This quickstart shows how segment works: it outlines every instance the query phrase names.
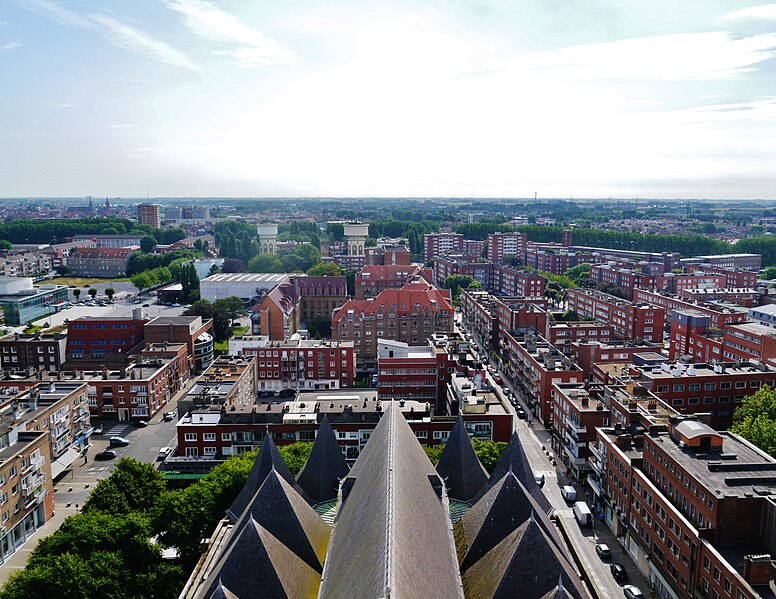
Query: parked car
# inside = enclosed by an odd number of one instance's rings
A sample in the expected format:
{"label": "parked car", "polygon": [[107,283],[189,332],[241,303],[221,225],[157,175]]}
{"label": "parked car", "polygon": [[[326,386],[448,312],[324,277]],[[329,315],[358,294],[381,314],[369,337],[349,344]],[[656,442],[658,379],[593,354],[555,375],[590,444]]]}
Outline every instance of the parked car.
{"label": "parked car", "polygon": [[114,447],[127,446],[130,442],[126,438],[118,436],[110,437],[109,442],[110,447]]}
{"label": "parked car", "polygon": [[576,502],[576,492],[575,488],[569,485],[561,487],[561,493],[565,501],[570,502]]}
{"label": "parked car", "polygon": [[179,303],[174,303],[173,302],[172,307],[181,307],[181,304]]}
{"label": "parked car", "polygon": [[643,599],[644,596],[641,590],[637,587],[633,585],[625,585],[623,588],[624,596],[628,599]]}
{"label": "parked car", "polygon": [[170,411],[163,414],[163,420],[168,422],[174,420],[176,416],[176,412],[174,411]]}
{"label": "parked car", "polygon": [[596,544],[595,548],[596,552],[602,559],[606,559],[611,558],[611,551],[608,545],[603,543],[599,543],[601,544]]}
{"label": "parked car", "polygon": [[109,460],[113,459],[117,457],[117,453],[114,450],[108,449],[96,454],[93,459],[100,461]]}
{"label": "parked car", "polygon": [[99,435],[103,434],[103,427],[102,425],[98,425],[94,427],[93,428],[93,434]]}
{"label": "parked car", "polygon": [[145,303],[141,306],[144,307],[150,307],[150,304],[146,303]]}
{"label": "parked car", "polygon": [[167,446],[163,447],[161,447],[157,456],[157,461],[163,461],[168,455],[171,451],[171,447]]}
{"label": "parked car", "polygon": [[521,408],[523,407],[519,407],[515,410],[517,415],[521,420],[526,420],[526,412]]}
{"label": "parked car", "polygon": [[138,421],[134,421],[133,423],[136,427],[143,428],[148,426],[148,422],[144,420],[136,420]]}
{"label": "parked car", "polygon": [[610,570],[614,579],[617,581],[623,581],[627,580],[628,576],[626,571],[624,567],[620,564],[616,563],[612,563],[610,566]]}
{"label": "parked car", "polygon": [[534,477],[535,481],[540,488],[544,487],[545,481],[545,476],[542,472],[538,474],[534,473]]}

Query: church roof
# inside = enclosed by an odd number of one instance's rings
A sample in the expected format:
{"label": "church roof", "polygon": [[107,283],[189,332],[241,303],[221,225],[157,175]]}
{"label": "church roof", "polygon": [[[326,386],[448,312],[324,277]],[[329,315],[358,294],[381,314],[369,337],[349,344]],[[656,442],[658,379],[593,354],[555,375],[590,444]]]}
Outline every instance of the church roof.
{"label": "church roof", "polygon": [[519,438],[517,432],[513,431],[511,438],[500,459],[487,482],[474,498],[473,502],[477,501],[504,476],[511,470],[536,501],[545,513],[550,512],[551,506],[535,479],[533,472]]}
{"label": "church roof", "polygon": [[236,522],[240,517],[266,478],[270,471],[274,468],[277,472],[281,476],[307,500],[307,496],[298,485],[274,443],[268,431],[264,438],[245,485],[227,511],[227,515],[232,522]]}
{"label": "church roof", "polygon": [[324,413],[311,453],[296,479],[299,485],[311,499],[318,503],[335,499],[338,493],[339,481],[347,475],[350,469],[338,443],[334,431],[329,422],[328,415]]}
{"label": "church roof", "polygon": [[454,525],[454,531],[461,569],[464,571],[525,522],[533,517],[558,548],[563,546],[553,525],[534,499],[511,471],[504,476]]}
{"label": "church roof", "polygon": [[240,535],[243,528],[252,521],[258,523],[313,569],[321,573],[331,533],[331,529],[297,492],[273,469],[269,474],[234,528],[225,548],[226,551]]}
{"label": "church roof", "polygon": [[202,599],[224,597],[231,599],[251,599],[259,596],[271,598],[302,597],[315,597],[320,583],[320,575],[253,519],[249,518],[232,545],[218,562],[203,586],[204,591],[198,596]]}
{"label": "church roof", "polygon": [[449,496],[462,501],[469,501],[476,495],[488,480],[487,472],[479,461],[465,427],[463,419],[459,416],[448,438],[436,468],[437,472],[445,481]]}
{"label": "church roof", "polygon": [[463,582],[467,598],[473,599],[534,599],[547,596],[553,597],[558,590],[559,579],[562,580],[563,592],[576,599],[587,597],[586,592],[580,584],[578,575],[535,518],[529,518],[463,573]]}
{"label": "church roof", "polygon": [[324,569],[319,598],[326,599],[349,597],[380,598],[422,597],[426,599],[463,597],[443,485],[400,410],[390,404],[341,489],[341,502]]}

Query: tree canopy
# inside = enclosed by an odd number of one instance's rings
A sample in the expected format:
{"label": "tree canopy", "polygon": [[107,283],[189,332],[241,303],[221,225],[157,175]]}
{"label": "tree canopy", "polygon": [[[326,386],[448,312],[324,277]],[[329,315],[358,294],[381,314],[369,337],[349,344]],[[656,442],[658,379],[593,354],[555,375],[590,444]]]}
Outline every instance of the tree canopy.
{"label": "tree canopy", "polygon": [[745,397],[742,403],[734,412],[734,421],[731,431],[739,434],[772,456],[776,457],[776,391],[771,387],[762,387],[752,395]]}

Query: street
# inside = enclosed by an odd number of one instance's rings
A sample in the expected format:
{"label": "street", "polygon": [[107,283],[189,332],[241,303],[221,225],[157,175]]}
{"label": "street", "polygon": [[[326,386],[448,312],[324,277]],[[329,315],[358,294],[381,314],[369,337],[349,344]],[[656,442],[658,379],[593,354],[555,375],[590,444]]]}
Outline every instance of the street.
{"label": "street", "polygon": [[[599,599],[623,596],[622,585],[627,584],[636,585],[645,592],[651,587],[605,523],[601,522],[600,518],[594,517],[592,526],[581,528],[573,515],[573,504],[565,501],[561,494],[561,488],[566,485],[575,486],[579,500],[586,500],[588,491],[587,486],[570,479],[565,475],[565,467],[559,459],[554,466],[550,460],[554,455],[551,448],[551,434],[537,418],[529,422],[518,418],[515,408],[502,392],[508,388],[526,413],[530,413],[520,392],[511,385],[505,375],[499,372],[503,382],[499,386],[488,371],[486,377],[489,383],[502,398],[505,407],[513,416],[514,429],[520,437],[524,451],[534,473],[544,475],[545,483],[542,490],[553,508],[558,519],[558,524],[571,552],[593,591]],[[629,580],[619,583],[611,576],[610,566],[612,562],[624,565]],[[612,559],[603,561],[594,550],[597,543],[607,543],[612,553]],[[486,355],[473,331],[469,331],[479,356]],[[460,329],[462,315],[456,312],[455,321],[456,328]],[[496,368],[496,361],[491,359],[491,364]]]}

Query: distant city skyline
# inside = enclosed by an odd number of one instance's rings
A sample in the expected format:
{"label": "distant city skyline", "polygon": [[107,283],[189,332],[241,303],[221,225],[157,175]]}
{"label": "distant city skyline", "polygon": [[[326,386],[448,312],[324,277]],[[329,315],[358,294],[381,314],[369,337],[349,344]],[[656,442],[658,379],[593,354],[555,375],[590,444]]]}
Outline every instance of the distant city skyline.
{"label": "distant city skyline", "polygon": [[776,199],[776,60],[776,4],[714,0],[642,3],[608,0],[555,3],[539,0],[420,3],[408,1],[374,3],[334,0],[323,5],[307,0],[292,3],[191,0],[101,0],[87,5],[73,0],[14,0],[0,5],[0,125],[2,129],[0,197],[180,198],[185,197],[381,197],[598,198]]}

